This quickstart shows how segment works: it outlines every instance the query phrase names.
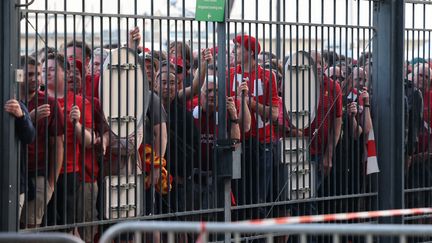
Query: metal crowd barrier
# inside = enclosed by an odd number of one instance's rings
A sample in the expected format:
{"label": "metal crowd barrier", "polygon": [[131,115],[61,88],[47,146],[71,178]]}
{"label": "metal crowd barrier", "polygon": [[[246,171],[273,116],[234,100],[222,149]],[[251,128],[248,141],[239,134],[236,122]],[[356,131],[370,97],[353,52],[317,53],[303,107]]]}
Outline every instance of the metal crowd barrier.
{"label": "metal crowd barrier", "polygon": [[341,238],[350,236],[363,238],[368,243],[375,242],[376,237],[387,237],[394,238],[389,242],[414,242],[414,240],[407,240],[408,237],[432,237],[432,226],[422,225],[393,225],[385,224],[381,225],[365,224],[300,224],[272,225],[250,224],[228,223],[178,222],[165,222],[147,221],[145,222],[126,222],[117,224],[107,230],[100,239],[100,243],[110,242],[117,236],[128,232],[137,234],[145,232],[159,232],[168,234],[168,243],[175,242],[175,233],[194,233],[199,235],[197,242],[208,242],[208,235],[214,233],[234,234],[233,240],[236,242],[241,242],[241,235],[260,234],[264,234],[268,242],[273,242],[274,237],[286,234],[295,237],[299,237],[300,242],[307,242],[308,237],[321,236],[327,236],[331,238],[332,242],[340,242]]}
{"label": "metal crowd barrier", "polygon": [[83,241],[79,238],[76,237],[69,234],[61,233],[0,233],[0,242],[4,242],[8,243],[12,242],[16,243],[23,242],[52,242],[73,243],[82,243]]}

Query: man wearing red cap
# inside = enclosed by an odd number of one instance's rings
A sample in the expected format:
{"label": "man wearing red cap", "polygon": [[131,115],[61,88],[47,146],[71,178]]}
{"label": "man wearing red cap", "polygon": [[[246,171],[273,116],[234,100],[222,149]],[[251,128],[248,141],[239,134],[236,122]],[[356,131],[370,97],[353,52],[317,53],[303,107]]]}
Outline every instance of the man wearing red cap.
{"label": "man wearing red cap", "polygon": [[[245,134],[245,160],[248,166],[243,166],[242,177],[242,183],[246,183],[246,187],[243,184],[239,185],[237,199],[239,204],[250,203],[265,203],[269,197],[270,187],[272,179],[273,158],[272,153],[273,143],[276,139],[276,134],[271,122],[277,120],[278,114],[278,100],[276,78],[274,74],[269,70],[265,70],[256,62],[256,56],[260,53],[261,49],[260,45],[254,37],[246,35],[237,35],[233,41],[235,45],[233,51],[235,55],[234,59],[237,66],[229,70],[230,84],[230,94],[235,97],[236,91],[245,81],[249,88],[249,92],[245,98],[249,101],[252,119],[251,124],[251,130]],[[267,212],[259,210],[259,217],[265,217]],[[247,191],[242,191],[244,187]]]}

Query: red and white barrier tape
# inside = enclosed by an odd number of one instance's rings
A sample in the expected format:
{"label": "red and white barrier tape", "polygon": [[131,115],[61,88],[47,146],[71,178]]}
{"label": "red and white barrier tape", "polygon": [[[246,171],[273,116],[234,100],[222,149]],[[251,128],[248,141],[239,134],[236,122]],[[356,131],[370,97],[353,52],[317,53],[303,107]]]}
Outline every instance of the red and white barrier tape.
{"label": "red and white barrier tape", "polygon": [[393,210],[373,211],[362,212],[344,213],[333,214],[317,215],[302,216],[294,217],[286,217],[269,219],[240,221],[236,223],[243,224],[266,225],[296,224],[303,223],[310,223],[327,222],[345,220],[363,219],[385,217],[411,215],[427,214],[432,213],[432,208],[414,208],[412,209],[397,209]]}

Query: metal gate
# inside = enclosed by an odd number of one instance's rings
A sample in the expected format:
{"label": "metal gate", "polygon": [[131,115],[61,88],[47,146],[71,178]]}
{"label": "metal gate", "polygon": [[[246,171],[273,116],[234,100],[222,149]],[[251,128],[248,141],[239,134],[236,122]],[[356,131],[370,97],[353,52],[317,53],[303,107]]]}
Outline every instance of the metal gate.
{"label": "metal gate", "polygon": [[244,235],[263,234],[259,239],[263,242],[274,242],[283,237],[292,239],[296,239],[300,242],[307,242],[312,240],[321,238],[333,242],[357,241],[366,242],[375,242],[385,238],[393,240],[390,242],[413,242],[414,239],[418,241],[427,241],[430,237],[430,226],[422,225],[410,226],[394,225],[381,225],[379,228],[374,225],[332,224],[308,224],[286,225],[259,225],[228,223],[214,223],[202,224],[194,222],[187,222],[183,223],[173,222],[127,222],[116,225],[105,234],[100,242],[110,242],[121,234],[132,233],[139,235],[142,233],[148,233],[163,228],[163,233],[167,235],[168,242],[175,242],[178,236],[186,233],[192,238],[196,239],[201,242],[214,242],[218,235],[225,233],[233,234],[233,242],[244,242]]}
{"label": "metal gate", "polygon": [[[397,208],[403,208],[404,192],[409,207],[427,207],[430,199],[427,163],[415,163],[404,172],[404,160],[420,157],[419,143],[430,140],[423,125],[412,136],[412,116],[404,117],[404,100],[412,107],[413,95],[403,99],[403,82],[391,82],[402,78],[402,61],[416,58],[430,59],[430,32],[426,17],[431,11],[429,1],[354,1],[350,0],[292,1],[277,0],[263,1],[222,0],[225,17],[218,22],[195,20],[196,1],[36,1],[2,1],[4,24],[1,32],[9,37],[2,41],[2,69],[5,82],[2,87],[3,103],[14,96],[30,108],[29,114],[36,131],[33,140],[21,136],[9,114],[2,114],[2,143],[4,174],[3,213],[10,215],[3,222],[6,228],[27,231],[63,231],[77,233],[86,241],[92,241],[112,224],[133,219],[232,221],[247,219]],[[391,218],[388,222],[400,222],[402,218]],[[404,125],[409,128],[404,136]]]}

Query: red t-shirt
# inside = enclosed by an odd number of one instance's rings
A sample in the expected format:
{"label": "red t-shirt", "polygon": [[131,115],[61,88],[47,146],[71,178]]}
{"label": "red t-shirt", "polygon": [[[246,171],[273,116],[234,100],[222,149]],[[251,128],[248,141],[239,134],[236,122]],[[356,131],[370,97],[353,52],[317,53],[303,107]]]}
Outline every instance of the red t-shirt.
{"label": "red t-shirt", "polygon": [[[83,99],[80,95],[76,95],[72,92],[67,92],[66,103],[64,98],[58,98],[58,101],[61,107],[64,111],[64,116],[66,116],[66,146],[65,150],[66,156],[66,163],[67,167],[66,169],[66,173],[77,172],[79,169],[78,160],[80,153],[80,149],[82,145],[78,143],[78,138],[75,139],[76,143],[74,149],[74,127],[72,123],[69,118],[69,116],[71,109],[74,104],[74,96],[76,104],[79,108],[81,112],[81,116],[80,121],[84,127],[91,128],[91,106],[89,100]],[[64,173],[64,168],[62,168],[61,173]],[[65,108],[65,102],[67,106]],[[75,160],[73,159],[75,155]],[[78,135],[81,136],[81,134]]]}
{"label": "red t-shirt", "polygon": [[[303,134],[311,139],[310,152],[311,155],[322,155],[325,151],[330,130],[331,126],[330,126],[336,117],[341,117],[343,112],[342,95],[341,89],[340,85],[324,75],[322,86],[320,88],[320,92],[317,111],[315,119],[311,123],[310,127],[304,130]],[[316,128],[317,130],[315,134]]]}
{"label": "red t-shirt", "polygon": [[431,126],[432,124],[432,90],[429,90],[422,95],[424,95],[423,100],[424,104],[423,105],[423,116],[425,121],[428,122],[429,126]]}
{"label": "red t-shirt", "polygon": [[191,112],[195,107],[199,105],[199,100],[198,96],[194,96],[196,97],[193,97],[193,99],[189,100],[186,101],[186,109]]}
{"label": "red t-shirt", "polygon": [[[200,106],[196,106],[192,111],[195,126],[199,129],[200,133],[201,161],[200,159],[201,165],[201,169],[205,171],[212,170],[214,161],[214,147],[216,143],[217,129],[216,119],[217,113],[206,113],[202,111]],[[195,166],[199,168],[198,165]]]}
{"label": "red t-shirt", "polygon": [[[50,97],[46,97],[43,92],[38,92],[28,103],[28,108],[29,112],[33,110],[39,106],[45,104],[49,104],[51,112],[49,117],[39,120],[35,126],[36,130],[37,128],[36,138],[34,142],[28,145],[28,171],[31,173],[38,171],[41,174],[45,174],[46,166],[48,162],[48,154],[53,153],[55,148],[50,148],[46,142],[47,141],[49,142],[49,138],[54,138],[58,136],[62,136],[64,133],[64,117],[61,109],[58,103],[54,98]],[[48,140],[45,136],[48,135]]]}
{"label": "red t-shirt", "polygon": [[[99,98],[99,79],[100,79],[99,75],[94,75],[94,80],[92,80],[92,76],[90,75],[86,75],[85,86],[86,90],[84,91],[86,92],[84,97],[87,99],[91,99],[92,95],[92,92],[94,92],[93,95],[95,98]],[[110,88],[108,87],[103,87],[106,88]],[[93,86],[92,84],[93,81]]]}
{"label": "red t-shirt", "polygon": [[[257,65],[258,77],[256,77],[256,71],[254,70],[250,73],[244,72],[244,75],[239,64],[236,68],[231,68],[229,72],[230,81],[229,92],[231,96],[235,96],[235,92],[239,84],[245,79],[247,79],[250,95],[258,98],[257,102],[267,106],[278,107],[279,101],[275,75],[269,70],[264,70],[261,66]],[[257,113],[253,112],[251,107],[249,107],[251,111],[251,130],[245,134],[245,138],[259,138],[260,143],[269,143],[277,139],[277,134],[275,133],[274,126],[270,126],[270,120],[266,120]],[[257,90],[254,86],[258,84]]]}
{"label": "red t-shirt", "polygon": [[[97,161],[97,151],[93,152],[93,148],[91,147],[85,149],[84,158],[84,168],[85,182],[93,182],[97,181],[99,173],[99,165]],[[86,99],[89,103],[89,108],[86,107],[86,114],[88,109],[90,109],[90,114],[92,114],[92,105],[94,110],[93,116],[90,116],[90,119],[92,130],[100,131],[99,127],[97,127],[101,125],[101,118],[100,114],[102,114],[100,103],[97,98],[92,98],[94,104],[90,103],[90,98]],[[81,163],[79,163],[79,174],[81,178],[83,172]],[[102,136],[104,134],[98,134],[98,136]],[[79,158],[83,157],[81,154]],[[92,138],[96,140],[96,137]],[[87,116],[86,119],[87,121]]]}

